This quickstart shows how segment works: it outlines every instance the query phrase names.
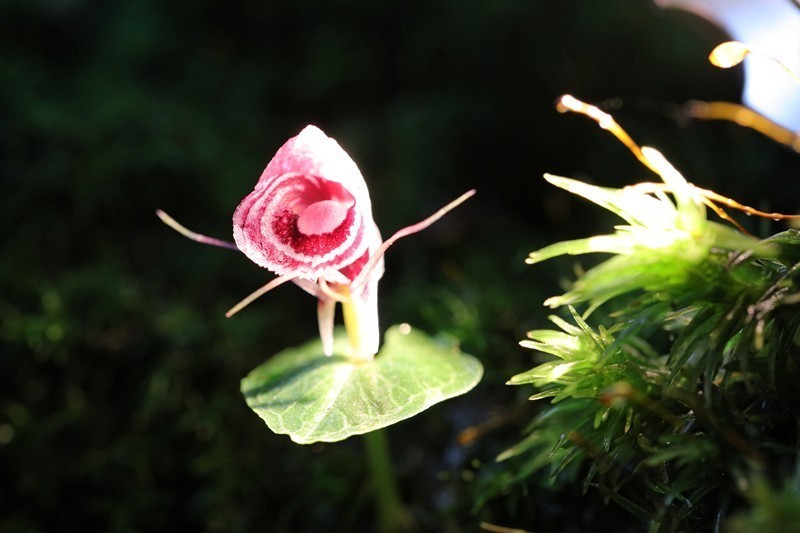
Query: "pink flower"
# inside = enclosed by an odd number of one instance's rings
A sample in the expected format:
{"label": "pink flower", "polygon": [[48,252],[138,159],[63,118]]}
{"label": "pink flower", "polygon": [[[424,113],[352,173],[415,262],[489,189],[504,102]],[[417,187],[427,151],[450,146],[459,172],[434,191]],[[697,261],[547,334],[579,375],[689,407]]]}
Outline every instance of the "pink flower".
{"label": "pink flower", "polygon": [[318,324],[325,354],[332,355],[335,306],[338,301],[343,305],[345,324],[354,356],[370,359],[378,350],[380,337],[377,307],[377,285],[383,274],[383,253],[398,239],[423,229],[474,194],[474,190],[466,193],[423,221],[403,229],[384,242],[373,219],[368,189],[356,165],[339,144],[314,126],[307,126],[297,136],[290,139],[280,148],[264,170],[253,191],[242,200],[233,216],[234,244],[197,234],[186,229],[161,211],[156,211],[163,221],[186,236],[197,241],[241,250],[250,259],[278,276],[243,300],[226,314],[231,316],[260,296],[286,281],[292,281],[318,299]]}
{"label": "pink flower", "polygon": [[315,282],[321,277],[336,283],[347,283],[347,276],[339,271],[351,265],[367,252],[370,237],[380,241],[372,216],[369,192],[357,166],[340,146],[315,126],[308,126],[279,149],[262,174],[254,190],[238,206],[233,217],[235,243],[250,259],[280,276],[289,275]]}

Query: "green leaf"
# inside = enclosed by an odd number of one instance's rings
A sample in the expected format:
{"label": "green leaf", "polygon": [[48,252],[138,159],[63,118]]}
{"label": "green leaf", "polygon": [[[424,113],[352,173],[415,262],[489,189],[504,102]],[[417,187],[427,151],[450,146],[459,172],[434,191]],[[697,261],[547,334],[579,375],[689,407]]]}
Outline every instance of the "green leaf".
{"label": "green leaf", "polygon": [[626,510],[635,516],[644,523],[650,523],[653,514],[631,500],[621,495],[617,490],[603,484],[591,483],[588,485],[595,487]]}
{"label": "green leaf", "polygon": [[479,381],[484,370],[476,358],[460,352],[454,343],[431,338],[420,331],[404,326],[393,326],[387,331],[383,347],[374,360],[366,361],[336,354],[346,353],[347,339],[343,331],[336,331],[333,356],[324,356],[320,340],[282,351],[252,371],[242,380],[241,389],[247,403],[275,433],[289,435],[296,443],[332,442],[385,427],[410,417],[437,403],[471,390]]}

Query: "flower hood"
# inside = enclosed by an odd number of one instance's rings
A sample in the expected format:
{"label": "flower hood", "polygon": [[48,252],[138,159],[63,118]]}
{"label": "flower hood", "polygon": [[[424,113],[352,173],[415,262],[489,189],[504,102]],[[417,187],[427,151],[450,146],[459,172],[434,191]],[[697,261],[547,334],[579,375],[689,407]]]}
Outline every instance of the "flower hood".
{"label": "flower hood", "polygon": [[326,136],[319,128],[309,125],[280,148],[264,170],[254,189],[238,206],[233,216],[234,236],[237,247],[256,263],[280,276],[286,275],[315,282],[321,277],[333,283],[347,283],[347,276],[339,271],[363,257],[375,236],[369,193],[358,167],[336,141]]}

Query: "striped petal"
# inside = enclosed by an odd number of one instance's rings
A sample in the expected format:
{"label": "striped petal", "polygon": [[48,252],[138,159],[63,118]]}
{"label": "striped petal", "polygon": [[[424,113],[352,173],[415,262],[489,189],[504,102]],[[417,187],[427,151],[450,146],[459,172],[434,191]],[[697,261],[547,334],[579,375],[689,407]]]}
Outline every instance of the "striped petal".
{"label": "striped petal", "polygon": [[313,126],[308,126],[282,146],[264,170],[254,190],[240,203],[233,216],[234,238],[238,247],[254,262],[280,276],[287,276],[314,281],[322,276],[332,283],[347,283],[348,279],[340,271],[364,255],[369,244],[365,234],[373,224],[369,194],[362,176],[356,165],[338,143]]}

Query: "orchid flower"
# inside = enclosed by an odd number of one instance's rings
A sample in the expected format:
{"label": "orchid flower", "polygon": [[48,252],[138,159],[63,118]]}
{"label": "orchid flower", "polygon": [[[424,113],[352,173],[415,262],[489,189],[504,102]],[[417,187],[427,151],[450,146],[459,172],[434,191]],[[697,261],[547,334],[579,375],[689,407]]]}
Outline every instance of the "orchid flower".
{"label": "orchid flower", "polygon": [[384,242],[373,219],[369,192],[358,167],[334,139],[328,137],[317,127],[309,125],[280,148],[262,173],[253,191],[242,200],[233,215],[233,243],[197,234],[182,226],[162,211],[156,211],[162,221],[185,236],[198,242],[240,250],[250,259],[278,276],[240,302],[225,314],[229,317],[271,289],[290,281],[317,298],[318,324],[325,355],[333,354],[333,331],[336,303],[342,303],[345,324],[353,356],[370,359],[377,353],[380,339],[377,306],[377,285],[384,272],[383,255],[396,240],[424,229],[475,193],[472,189],[421,222],[402,229]]}

